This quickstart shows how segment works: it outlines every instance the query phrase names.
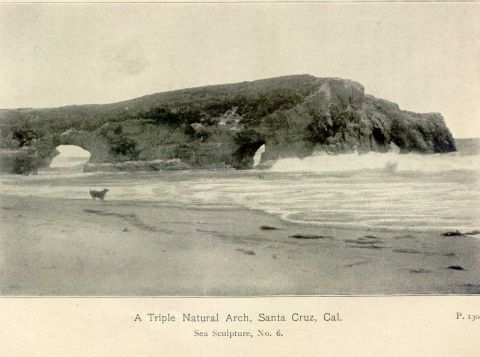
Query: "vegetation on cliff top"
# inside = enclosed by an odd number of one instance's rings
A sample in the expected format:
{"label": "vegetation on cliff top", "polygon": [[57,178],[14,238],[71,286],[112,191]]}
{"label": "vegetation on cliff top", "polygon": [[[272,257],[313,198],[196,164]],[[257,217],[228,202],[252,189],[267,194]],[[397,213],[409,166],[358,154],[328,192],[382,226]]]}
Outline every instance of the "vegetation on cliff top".
{"label": "vegetation on cliff top", "polygon": [[207,167],[211,165],[222,165],[244,168],[251,167],[253,154],[263,143],[268,143],[264,158],[273,159],[283,156],[306,156],[319,149],[335,152],[354,150],[383,150],[393,141],[404,151],[443,152],[455,150],[453,138],[439,115],[423,115],[401,111],[395,104],[364,95],[362,85],[346,80],[317,78],[307,75],[301,75],[224,85],[210,86],[155,94],[114,104],[73,106],[50,109],[25,109],[0,111],[0,148],[17,149],[24,153],[18,156],[19,163],[5,163],[0,154],[0,166],[18,172],[46,164],[53,157],[55,147],[61,144],[79,145],[91,152],[91,162],[118,162],[134,160],[179,159],[193,167]]}

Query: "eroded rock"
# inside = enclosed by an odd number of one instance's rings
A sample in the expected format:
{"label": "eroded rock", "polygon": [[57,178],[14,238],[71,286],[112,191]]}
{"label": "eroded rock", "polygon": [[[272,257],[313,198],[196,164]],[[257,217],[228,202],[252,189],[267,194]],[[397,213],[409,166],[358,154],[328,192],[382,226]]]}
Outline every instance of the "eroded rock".
{"label": "eroded rock", "polygon": [[96,165],[107,164],[106,170],[125,169],[129,170],[164,169],[156,161],[178,160],[186,167],[198,168],[217,167],[252,168],[255,151],[264,144],[266,148],[259,166],[282,157],[304,157],[320,151],[334,153],[378,151],[385,152],[394,144],[402,152],[438,153],[455,151],[455,142],[441,115],[437,113],[421,114],[400,110],[397,104],[365,94],[363,86],[353,81],[336,78],[318,78],[307,75],[298,75],[241,83],[210,86],[155,94],[115,104],[73,106],[49,109],[24,109],[0,111],[0,169],[4,172],[23,173],[47,166],[55,155],[57,145],[77,145],[91,153],[88,170],[102,168]]}

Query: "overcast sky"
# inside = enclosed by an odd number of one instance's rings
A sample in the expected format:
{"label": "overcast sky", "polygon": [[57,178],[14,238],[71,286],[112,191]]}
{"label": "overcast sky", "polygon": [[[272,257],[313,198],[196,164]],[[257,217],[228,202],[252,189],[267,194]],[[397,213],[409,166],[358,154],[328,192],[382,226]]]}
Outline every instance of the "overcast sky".
{"label": "overcast sky", "polygon": [[0,108],[29,107],[48,107],[75,104],[115,102],[161,91],[210,84],[244,81],[283,75],[308,73],[320,77],[332,76],[352,79],[364,84],[367,93],[399,103],[402,109],[420,112],[442,112],[455,137],[480,137],[480,4],[399,3],[333,4],[326,3],[298,4],[101,4],[0,5]]}

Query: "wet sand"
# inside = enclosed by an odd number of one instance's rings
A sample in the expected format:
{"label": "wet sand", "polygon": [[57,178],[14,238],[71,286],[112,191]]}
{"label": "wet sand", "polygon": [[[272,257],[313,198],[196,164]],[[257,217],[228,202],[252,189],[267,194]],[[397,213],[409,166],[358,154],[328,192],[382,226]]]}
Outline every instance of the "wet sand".
{"label": "wet sand", "polygon": [[[99,296],[211,296],[296,295],[469,294],[480,294],[480,240],[470,237],[444,237],[439,233],[382,232],[336,229],[327,229],[317,226],[290,223],[259,211],[160,204],[137,201],[95,201],[87,199],[62,199],[0,195],[1,230],[0,245],[0,291],[1,295]],[[463,270],[448,268],[459,265]]]}

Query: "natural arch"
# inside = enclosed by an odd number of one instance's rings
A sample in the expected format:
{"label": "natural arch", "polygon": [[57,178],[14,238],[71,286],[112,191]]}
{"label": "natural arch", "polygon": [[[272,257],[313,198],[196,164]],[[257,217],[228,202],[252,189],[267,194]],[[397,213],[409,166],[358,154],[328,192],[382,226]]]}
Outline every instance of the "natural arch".
{"label": "natural arch", "polygon": [[60,145],[55,148],[58,153],[52,160],[48,168],[69,168],[80,167],[89,161],[91,156],[90,152],[78,146],[74,145]]}
{"label": "natural arch", "polygon": [[265,144],[265,141],[256,141],[252,140],[241,144],[237,150],[233,154],[233,166],[237,169],[249,169],[253,167],[254,163],[254,157],[256,153],[259,149],[261,147]]}

